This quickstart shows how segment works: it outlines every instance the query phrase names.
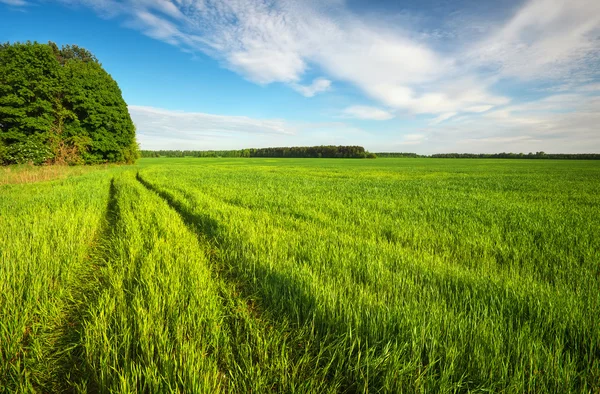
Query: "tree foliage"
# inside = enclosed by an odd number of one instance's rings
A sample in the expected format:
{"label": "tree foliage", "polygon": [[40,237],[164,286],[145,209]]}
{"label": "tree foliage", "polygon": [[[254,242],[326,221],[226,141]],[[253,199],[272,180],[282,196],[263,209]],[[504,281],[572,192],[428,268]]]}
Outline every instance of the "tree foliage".
{"label": "tree foliage", "polygon": [[139,156],[135,136],[135,129],[117,83],[103,68],[95,56],[88,51],[75,45],[68,45],[60,48],[52,42],[45,44],[26,42],[0,45],[0,146],[0,158],[5,164],[31,162],[38,164],[49,162],[70,164],[112,162],[133,162]]}

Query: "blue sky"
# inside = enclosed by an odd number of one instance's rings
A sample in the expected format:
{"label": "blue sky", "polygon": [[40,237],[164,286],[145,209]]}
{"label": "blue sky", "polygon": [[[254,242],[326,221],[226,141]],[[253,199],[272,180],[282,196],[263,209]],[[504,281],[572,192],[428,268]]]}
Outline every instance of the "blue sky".
{"label": "blue sky", "polygon": [[59,44],[76,44],[91,50],[120,85],[138,131],[138,139],[143,149],[234,149],[248,147],[335,144],[359,144],[372,151],[449,152],[600,152],[600,0],[530,0],[476,1],[424,0],[420,1],[358,0],[69,0],[60,1],[0,0],[0,41],[53,41]]}

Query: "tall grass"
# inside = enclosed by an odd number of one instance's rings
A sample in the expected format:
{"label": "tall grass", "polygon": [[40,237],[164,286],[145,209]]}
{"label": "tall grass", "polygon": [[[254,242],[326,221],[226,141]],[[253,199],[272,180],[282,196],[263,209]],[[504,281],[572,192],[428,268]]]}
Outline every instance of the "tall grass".
{"label": "tall grass", "polygon": [[58,339],[55,333],[68,325],[67,306],[72,298],[72,290],[81,276],[86,274],[88,254],[97,235],[97,231],[106,207],[109,179],[104,173],[94,172],[81,177],[55,182],[40,183],[33,185],[14,185],[2,186],[0,192],[0,392],[31,392],[36,387],[45,387],[46,381],[51,380],[57,369],[50,354]]}
{"label": "tall grass", "polygon": [[340,365],[346,372],[345,388],[355,391],[426,391],[447,392],[461,390],[585,392],[597,389],[600,366],[600,333],[595,316],[600,309],[598,290],[598,168],[588,163],[563,167],[557,163],[534,165],[493,162],[490,168],[464,162],[452,168],[410,162],[410,167],[370,164],[365,168],[349,163],[323,168],[308,168],[295,161],[249,165],[232,161],[226,165],[177,167],[166,172],[154,167],[141,172],[139,177],[170,200],[173,206],[200,223],[213,223],[207,230],[234,275],[258,293],[263,306],[293,319],[298,327],[315,326],[316,335],[336,343]]}
{"label": "tall grass", "polygon": [[0,185],[34,183],[68,178],[69,177],[82,175],[91,172],[99,170],[109,170],[115,166],[113,165],[76,166],[56,165],[41,166],[26,165],[14,165],[10,166],[0,166]]}
{"label": "tall grass", "polygon": [[402,159],[376,161],[250,159],[162,160],[144,160],[135,168],[116,168],[51,182],[0,186],[0,392],[411,392],[597,392],[600,388],[600,330],[597,317],[600,307],[600,168],[595,162]]}
{"label": "tall grass", "polygon": [[[287,321],[275,320],[256,306],[251,296],[240,294],[241,284],[222,279],[217,261],[210,262],[211,244],[184,226],[181,216],[156,194],[145,189],[131,174],[120,175],[114,172],[115,179],[103,178],[94,187],[106,191],[97,195],[95,216],[69,218],[68,225],[74,229],[82,225],[95,225],[97,231],[90,231],[87,241],[75,238],[86,232],[74,233],[54,240],[60,249],[72,243],[87,251],[62,264],[49,259],[44,266],[35,258],[46,259],[50,255],[23,249],[23,243],[7,245],[15,252],[22,249],[23,257],[4,261],[3,266],[17,272],[27,270],[27,259],[34,260],[38,283],[34,287],[24,278],[8,278],[4,294],[10,296],[11,303],[3,304],[3,311],[21,320],[20,326],[10,327],[10,317],[2,320],[7,335],[2,337],[3,367],[6,373],[0,380],[2,391],[35,392],[260,392],[336,392],[336,384],[326,377],[329,369],[313,370],[319,354],[312,351],[307,330],[291,330]],[[81,205],[72,211],[91,215],[82,190],[66,190],[60,182],[58,190],[47,189],[43,191],[75,198]],[[58,210],[55,216],[40,225],[46,231],[65,225],[64,211]],[[53,280],[56,271],[67,269],[70,276],[58,285],[47,289],[42,281]],[[10,334],[29,330],[28,325],[39,324],[38,330],[29,334],[34,344]],[[20,294],[26,294],[32,305],[18,305]],[[93,184],[79,178],[78,186],[91,188]],[[13,219],[21,225],[27,221],[13,214]],[[39,206],[32,204],[32,211],[40,216]],[[40,304],[40,293],[49,300]],[[49,237],[42,242],[35,240],[40,248]]]}
{"label": "tall grass", "polygon": [[264,392],[276,389],[291,392],[303,385],[308,393],[326,387],[318,371],[313,377],[310,355],[291,356],[286,348],[290,335],[284,327],[268,328],[269,320],[236,294],[235,288],[225,283],[212,271],[203,245],[193,233],[188,230],[177,213],[169,208],[163,200],[145,189],[131,177],[121,177],[114,182],[110,206],[108,233],[102,242],[99,256],[100,272],[98,276],[104,288],[92,304],[84,323],[82,349],[91,379],[82,386],[105,392],[211,392],[219,391]]}

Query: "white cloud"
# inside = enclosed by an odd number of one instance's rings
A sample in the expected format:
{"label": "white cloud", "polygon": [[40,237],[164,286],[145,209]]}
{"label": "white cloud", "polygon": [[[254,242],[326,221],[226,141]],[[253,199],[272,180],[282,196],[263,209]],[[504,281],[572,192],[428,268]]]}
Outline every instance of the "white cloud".
{"label": "white cloud", "polygon": [[306,97],[313,97],[315,94],[327,91],[331,88],[331,81],[323,78],[315,79],[311,85],[305,86],[295,83],[291,85],[293,89],[299,92]]}
{"label": "white cloud", "polygon": [[489,114],[492,115],[498,112],[509,114],[509,115],[526,112],[563,112],[572,111],[580,107],[586,101],[590,99],[590,96],[586,96],[579,94],[572,94],[559,94],[553,95],[534,101],[516,104],[508,106],[502,109],[502,111],[495,111]]}
{"label": "white cloud", "polygon": [[[342,0],[229,0],[122,0],[62,0],[89,5],[106,16],[126,15],[128,26],[187,51],[201,51],[217,59],[223,66],[258,84],[283,83],[307,97],[328,91],[332,83],[341,87],[347,82],[383,108],[353,106],[342,111],[346,117],[383,120],[394,116],[428,114],[434,117],[421,140],[402,139],[399,144],[444,141],[440,149],[446,150],[453,146],[496,150],[545,141],[547,151],[563,146],[567,149],[597,147],[596,115],[580,101],[590,101],[587,95],[597,91],[600,72],[600,0],[527,0],[511,13],[503,13],[502,19],[481,20],[463,29],[465,33],[443,30],[453,24],[447,19],[433,30],[420,26],[419,18],[390,18],[353,14]],[[530,103],[519,104],[519,93],[510,94],[512,89],[497,89],[507,81],[513,83],[531,82],[530,89],[549,96]],[[308,73],[324,77],[306,82]],[[336,128],[335,138],[341,138],[341,132]],[[0,0],[6,2],[19,2],[25,0]]]}
{"label": "white cloud", "polygon": [[[391,108],[417,113],[430,113],[437,114],[460,111],[470,107],[493,106],[505,100],[488,92],[488,84],[476,77],[463,75],[452,56],[442,56],[401,28],[384,22],[373,24],[349,12],[342,1],[319,2],[315,1],[298,2],[291,0],[238,0],[234,1],[204,0],[170,2],[166,0],[131,0],[125,5],[107,0],[100,1],[80,0],[104,12],[121,12],[130,16],[128,26],[136,28],[149,36],[189,50],[200,50],[220,60],[224,66],[259,84],[282,82],[308,97],[328,89],[332,79],[350,83],[358,87],[368,96]],[[314,65],[327,73],[329,78],[321,78],[306,86],[301,83],[305,72]]]}
{"label": "white cloud", "polygon": [[151,37],[168,43],[173,45],[177,45],[181,42],[182,38],[185,40],[185,35],[181,33],[173,23],[159,17],[148,11],[142,10],[136,12],[137,20],[133,21],[129,24],[132,27],[136,27],[143,31],[147,35]]}
{"label": "white cloud", "polygon": [[[343,1],[245,0],[226,1],[218,0],[130,0],[125,3],[108,0],[78,0],[104,12],[128,14],[131,20],[127,23],[149,36],[192,51],[201,50],[220,60],[224,66],[259,84],[283,82],[308,98],[328,90],[332,79],[352,83],[369,97],[389,107],[414,113],[442,114],[454,112],[483,112],[507,103],[510,99],[491,93],[491,86],[502,77],[541,78],[593,73],[597,68],[600,27],[600,3],[596,0],[529,0],[510,18],[493,29],[483,29],[488,35],[467,48],[460,48],[444,54],[434,50],[421,37],[438,37],[441,33],[420,35],[405,17],[401,26],[381,20],[373,21],[353,14],[346,9]],[[307,86],[301,83],[305,72],[314,65],[327,73],[330,78],[319,78]],[[481,69],[495,77],[482,78]]]}
{"label": "white cloud", "polygon": [[346,108],[343,112],[343,116],[353,118],[368,120],[387,120],[391,119],[395,117],[395,115],[385,110],[379,108],[367,106],[351,106]]}
{"label": "white cloud", "polygon": [[481,105],[477,106],[474,106],[465,108],[465,112],[472,112],[476,113],[485,112],[493,108],[495,106],[491,105]]}
{"label": "white cloud", "polygon": [[485,113],[453,118],[443,124],[433,125],[422,130],[430,142],[429,151],[440,152],[516,152],[543,151],[557,153],[600,152],[600,134],[597,129],[600,122],[600,96],[556,95],[551,97],[527,103],[509,106],[502,109]]}
{"label": "white cloud", "polygon": [[503,76],[514,76],[525,79],[557,78],[562,79],[597,73],[597,66],[599,58],[600,12],[600,2],[596,0],[530,0],[508,21],[493,34],[475,46],[470,54],[473,59],[486,66],[495,65]]}
{"label": "white cloud", "polygon": [[233,132],[260,133],[293,134],[293,130],[287,127],[283,120],[269,120],[255,119],[243,116],[229,116],[209,114],[197,112],[189,112],[168,110],[164,109],[151,107],[130,105],[129,108],[130,113],[137,125],[143,128],[144,132],[151,132],[154,130],[158,130],[162,131],[171,129],[175,132],[192,133],[197,131],[202,132],[229,133]]}
{"label": "white cloud", "polygon": [[412,145],[420,145],[425,139],[426,141],[426,136],[423,134],[406,134],[405,136],[404,134],[402,141],[399,142],[399,145],[409,146]]}
{"label": "white cloud", "polygon": [[458,114],[455,112],[449,112],[440,115],[431,121],[430,124],[438,124],[453,117]]}
{"label": "white cloud", "polygon": [[600,92],[600,83],[590,83],[592,84],[583,85],[578,87],[576,90],[586,92]]}
{"label": "white cloud", "polygon": [[129,111],[137,129],[136,134],[142,148],[158,150],[165,149],[194,149],[205,150],[238,149],[254,147],[285,146],[342,145],[363,145],[374,137],[370,134],[345,122],[299,122],[293,123],[278,119],[258,119],[241,116],[229,116],[192,112],[176,111],[151,107],[129,105]]}
{"label": "white cloud", "polygon": [[243,116],[229,116],[192,112],[175,111],[158,108],[141,106],[129,106],[129,111],[136,127],[139,141],[143,149],[167,149],[173,146],[193,146],[206,149],[221,149],[225,146],[230,146],[233,139],[247,142],[257,138],[267,139],[275,135],[290,135],[294,134],[294,129],[283,120],[255,119]]}

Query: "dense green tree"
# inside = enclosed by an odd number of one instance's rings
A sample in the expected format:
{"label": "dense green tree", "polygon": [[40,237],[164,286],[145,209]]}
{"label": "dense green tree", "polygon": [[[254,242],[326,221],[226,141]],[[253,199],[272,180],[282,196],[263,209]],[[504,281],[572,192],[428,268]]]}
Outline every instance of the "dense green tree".
{"label": "dense green tree", "polygon": [[25,141],[28,137],[38,134],[45,134],[49,132],[53,123],[53,102],[59,91],[60,67],[49,46],[35,43],[18,44],[3,44],[0,48],[0,125],[2,132],[2,140],[7,144]]}
{"label": "dense green tree", "polygon": [[37,164],[49,161],[70,163],[133,162],[139,156],[135,136],[135,129],[118,85],[90,52],[77,46],[63,46],[60,50],[55,43],[43,44],[29,42],[25,43],[4,44],[0,45],[0,139],[5,147],[3,163],[33,162]]}

